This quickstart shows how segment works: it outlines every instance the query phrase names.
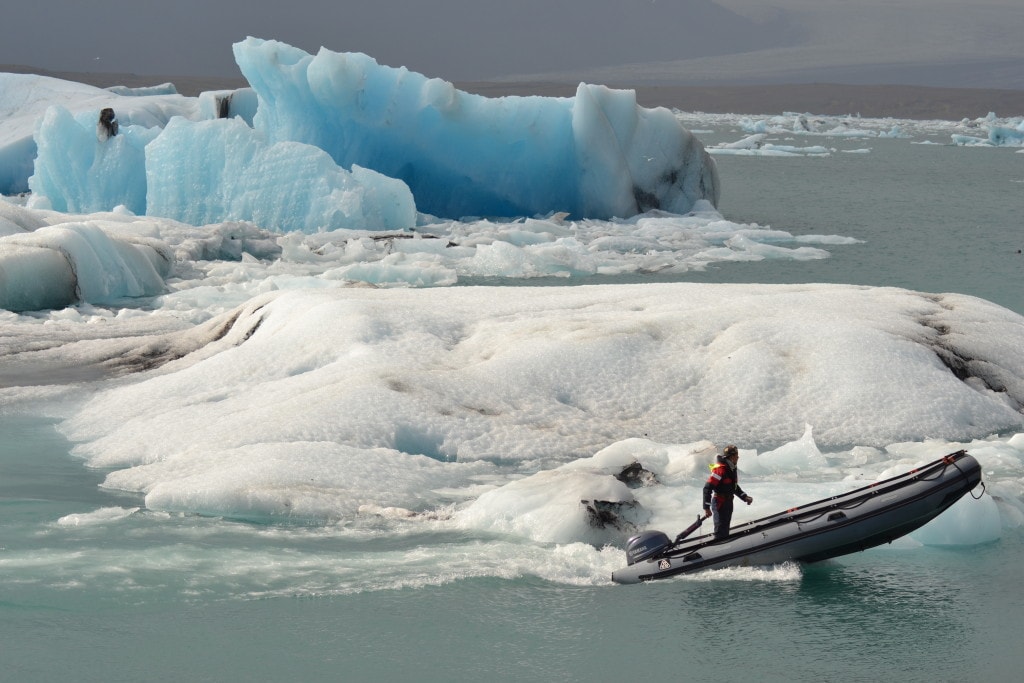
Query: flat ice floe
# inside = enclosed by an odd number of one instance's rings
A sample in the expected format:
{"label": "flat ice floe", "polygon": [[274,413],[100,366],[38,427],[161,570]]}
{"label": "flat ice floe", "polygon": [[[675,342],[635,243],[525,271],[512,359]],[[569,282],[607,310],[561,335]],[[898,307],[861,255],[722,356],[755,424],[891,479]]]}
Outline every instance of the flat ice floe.
{"label": "flat ice floe", "polygon": [[638,273],[678,273],[704,269],[710,264],[735,261],[828,259],[824,246],[856,244],[856,239],[834,235],[800,235],[727,220],[705,201],[686,215],[652,212],[628,219],[568,221],[563,214],[506,221],[446,221],[427,218],[411,231],[335,230],[308,235],[303,233],[277,234],[245,222],[228,222],[196,227],[165,218],[137,216],[125,211],[76,215],[22,207],[0,199],[0,308],[17,311],[58,308],[80,302],[97,304],[114,303],[123,298],[166,294],[158,300],[162,307],[204,309],[214,300],[229,308],[267,290],[300,287],[333,287],[346,282],[388,287],[443,287],[476,278],[520,279],[626,275]]}

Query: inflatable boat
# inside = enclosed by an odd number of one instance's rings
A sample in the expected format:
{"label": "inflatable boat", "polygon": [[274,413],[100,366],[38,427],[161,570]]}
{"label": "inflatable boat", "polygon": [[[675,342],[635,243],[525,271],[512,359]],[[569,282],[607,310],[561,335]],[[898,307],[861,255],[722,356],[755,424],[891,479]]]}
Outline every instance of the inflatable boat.
{"label": "inflatable boat", "polygon": [[648,531],[629,539],[626,550],[627,566],[613,573],[612,580],[624,584],[655,580],[700,570],[739,566],[761,566],[793,561],[811,563],[863,550],[886,543],[912,532],[940,514],[981,482],[981,468],[975,458],[964,451],[958,451],[901,475],[848,492],[733,527],[728,537],[717,541],[709,534],[684,541],[685,536],[699,525],[700,520],[672,541],[661,531]]}

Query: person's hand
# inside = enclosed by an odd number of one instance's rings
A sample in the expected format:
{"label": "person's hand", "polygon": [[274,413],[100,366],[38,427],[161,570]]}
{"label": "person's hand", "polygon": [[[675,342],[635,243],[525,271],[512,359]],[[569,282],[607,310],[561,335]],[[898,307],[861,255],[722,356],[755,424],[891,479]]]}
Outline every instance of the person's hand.
{"label": "person's hand", "polygon": [[747,495],[745,499],[745,501],[747,505],[751,505],[753,501],[753,499],[751,496]]}
{"label": "person's hand", "polygon": [[703,511],[703,516],[705,519],[709,517],[711,517],[711,510],[707,508],[706,507]]}

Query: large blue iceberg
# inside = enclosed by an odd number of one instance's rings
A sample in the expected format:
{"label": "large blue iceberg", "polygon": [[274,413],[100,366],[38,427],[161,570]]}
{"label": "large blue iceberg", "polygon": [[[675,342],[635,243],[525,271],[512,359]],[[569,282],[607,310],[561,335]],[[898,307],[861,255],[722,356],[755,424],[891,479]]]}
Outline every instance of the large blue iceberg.
{"label": "large blue iceberg", "polygon": [[97,127],[100,108],[72,113],[51,107],[36,128],[38,154],[30,181],[33,206],[75,212],[109,211],[121,206],[135,213],[166,217],[195,225],[228,220],[249,220],[272,230],[313,232],[340,228],[395,229],[415,227],[418,212],[446,218],[526,216],[563,213],[579,218],[628,217],[654,209],[680,214],[690,211],[698,200],[718,201],[718,182],[714,163],[696,139],[669,110],[638,107],[634,92],[581,84],[574,98],[514,97],[488,98],[460,91],[448,82],[381,65],[366,55],[337,53],[323,49],[315,56],[280,42],[250,38],[234,46],[236,59],[252,88],[201,99],[190,116],[176,116],[155,126],[123,125],[120,131],[106,132]]}
{"label": "large blue iceberg", "polygon": [[667,108],[647,109],[637,106],[635,91],[581,84],[574,98],[516,97],[488,98],[459,91],[450,83],[398,68],[383,67],[367,55],[320,50],[316,56],[279,42],[250,38],[234,45],[235,60],[260,99],[254,125],[274,141],[292,140],[311,144],[327,151],[344,168],[357,164],[407,182],[421,211],[449,218],[472,216],[521,216],[564,211],[574,217],[606,218],[631,216],[653,209],[685,214],[699,198],[718,203],[718,184],[715,166],[701,144]]}

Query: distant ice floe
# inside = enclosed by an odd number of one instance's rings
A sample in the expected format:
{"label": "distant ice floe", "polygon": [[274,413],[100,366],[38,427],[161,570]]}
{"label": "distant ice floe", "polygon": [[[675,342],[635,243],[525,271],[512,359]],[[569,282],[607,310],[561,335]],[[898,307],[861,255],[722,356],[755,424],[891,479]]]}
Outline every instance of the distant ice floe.
{"label": "distant ice floe", "polygon": [[759,132],[732,143],[722,143],[708,148],[708,152],[713,155],[781,156],[827,156],[836,150],[820,146],[799,147],[790,145],[781,145],[765,142],[768,133]]}
{"label": "distant ice floe", "polygon": [[[1024,145],[1024,116],[1001,118],[992,113],[976,119],[963,119],[959,121],[878,118],[874,119],[851,115],[837,116],[791,113],[753,117],[748,115],[677,112],[677,117],[692,130],[713,124],[712,130],[734,129],[747,135],[736,142],[719,144],[708,150],[714,155],[731,154],[783,156],[767,138],[797,138],[816,137],[853,140],[862,139],[908,139],[920,144],[944,144],[1007,147]],[[800,151],[814,148],[794,147],[793,153],[814,154]],[[732,149],[748,151],[724,151]]]}
{"label": "distant ice floe", "polygon": [[997,118],[994,113],[990,113],[982,125],[988,132],[987,136],[983,137],[961,134],[952,134],[954,144],[965,146],[992,146],[996,147],[1007,146],[1019,147],[1024,146],[1024,117],[1013,121],[1002,121]]}

